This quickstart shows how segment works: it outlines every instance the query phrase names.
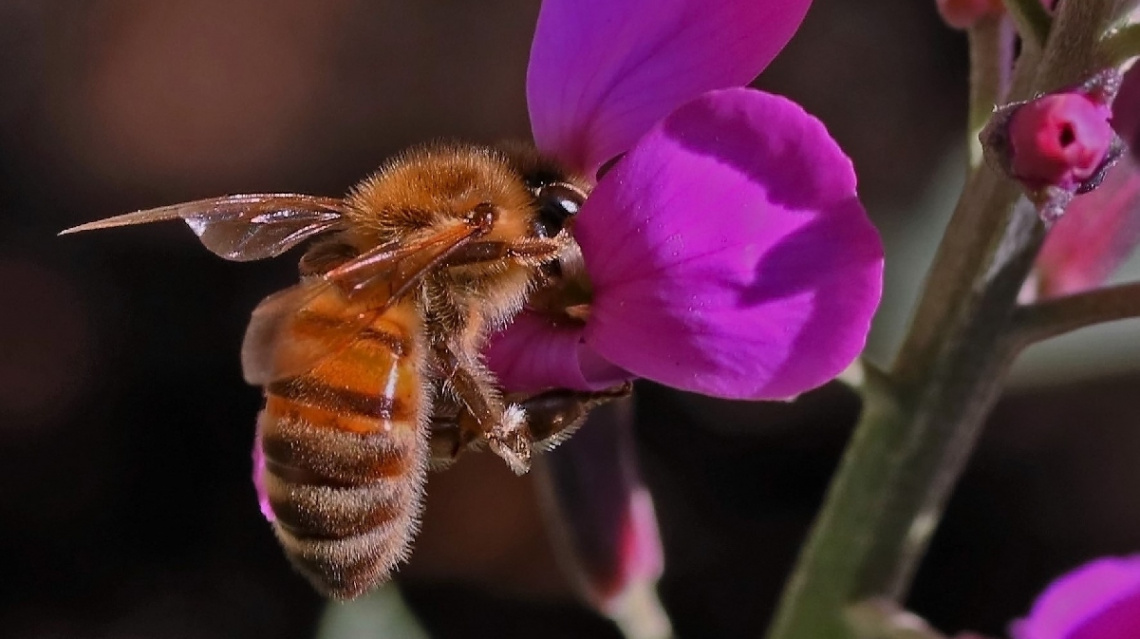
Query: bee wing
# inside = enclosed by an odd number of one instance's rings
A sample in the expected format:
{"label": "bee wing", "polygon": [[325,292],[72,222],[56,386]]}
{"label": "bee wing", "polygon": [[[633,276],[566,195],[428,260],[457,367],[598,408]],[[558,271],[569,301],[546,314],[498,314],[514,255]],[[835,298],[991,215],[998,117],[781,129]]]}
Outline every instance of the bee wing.
{"label": "bee wing", "polygon": [[420,237],[404,241],[395,241],[380,245],[326,272],[323,277],[338,286],[346,295],[353,297],[366,293],[370,301],[379,303],[398,298],[419,282],[423,276],[437,266],[483,231],[480,227],[466,224],[455,224]]}
{"label": "bee wing", "polygon": [[[314,367],[330,350],[320,332],[294,330],[304,326],[298,320],[303,310],[312,305],[320,298],[337,294],[336,289],[323,279],[312,279],[268,296],[254,310],[243,341],[241,356],[244,379],[252,385],[266,385],[275,380],[301,374]],[[332,326],[329,334],[340,335],[339,326]]]}
{"label": "bee wing", "polygon": [[294,194],[244,194],[200,200],[130,213],[84,224],[64,230],[60,234],[65,234],[176,219],[183,219],[209,250],[225,259],[237,261],[251,261],[277,256],[308,238],[337,227],[347,211],[347,205],[340,199]]}
{"label": "bee wing", "polygon": [[267,297],[253,312],[242,346],[243,375],[249,384],[260,385],[306,373],[327,358],[350,346],[362,332],[377,321],[394,302],[416,286],[424,276],[479,233],[480,228],[464,225],[457,225],[415,240],[382,244],[317,277]]}

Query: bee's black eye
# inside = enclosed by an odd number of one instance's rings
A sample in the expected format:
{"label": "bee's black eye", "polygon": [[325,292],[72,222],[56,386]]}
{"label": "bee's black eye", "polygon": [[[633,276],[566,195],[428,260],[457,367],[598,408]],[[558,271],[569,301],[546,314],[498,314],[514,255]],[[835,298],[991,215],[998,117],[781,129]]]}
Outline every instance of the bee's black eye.
{"label": "bee's black eye", "polygon": [[578,213],[583,203],[583,198],[580,192],[564,184],[551,184],[540,188],[537,196],[538,206],[538,217],[536,228],[538,235],[542,237],[554,237],[562,230],[567,220]]}

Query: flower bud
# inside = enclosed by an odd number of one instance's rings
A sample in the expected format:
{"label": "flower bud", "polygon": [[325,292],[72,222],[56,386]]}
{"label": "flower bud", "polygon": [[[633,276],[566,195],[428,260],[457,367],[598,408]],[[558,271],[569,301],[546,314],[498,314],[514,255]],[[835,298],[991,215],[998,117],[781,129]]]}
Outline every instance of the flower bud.
{"label": "flower bud", "polygon": [[544,502],[552,534],[561,558],[586,601],[621,625],[634,624],[656,628],[652,633],[636,632],[637,636],[668,636],[669,622],[653,600],[655,585],[663,570],[663,550],[651,497],[638,472],[632,438],[632,404],[628,398],[616,400],[593,410],[585,425],[567,441],[542,457],[539,466]]}
{"label": "flower bud", "polygon": [[1044,96],[1025,104],[1012,115],[1009,122],[1009,137],[1011,148],[1011,168],[1014,177],[1022,181],[1028,188],[1037,189],[1053,185],[1068,190],[1076,190],[1099,171],[1114,142],[1115,134],[1109,123],[1111,111],[1107,104],[1095,101],[1081,92],[1068,92]]}
{"label": "flower bud", "polygon": [[1060,218],[1073,196],[1095,189],[1123,151],[1123,143],[1110,124],[1112,117],[1112,103],[1120,87],[1121,75],[1116,69],[1109,69],[1098,74],[1081,86],[1044,95],[1028,101],[1011,104],[998,109],[980,136],[988,161],[1022,184],[1029,199],[1036,205],[1043,222],[1051,224]]}
{"label": "flower bud", "polygon": [[981,19],[988,16],[1000,14],[1004,10],[1002,0],[937,0],[938,11],[943,19],[950,27],[963,30],[971,28]]}

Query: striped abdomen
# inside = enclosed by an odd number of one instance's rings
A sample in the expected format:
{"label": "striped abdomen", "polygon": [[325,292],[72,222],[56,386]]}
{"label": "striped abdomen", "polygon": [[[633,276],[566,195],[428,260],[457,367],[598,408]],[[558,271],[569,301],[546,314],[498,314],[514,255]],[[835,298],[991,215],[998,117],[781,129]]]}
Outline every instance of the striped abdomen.
{"label": "striped abdomen", "polygon": [[[423,354],[419,316],[410,304],[399,304],[390,309],[347,344],[319,362],[311,371],[271,383],[266,389],[266,404],[258,423],[266,465],[265,483],[274,513],[276,533],[292,563],[320,589],[335,598],[352,598],[387,579],[394,566],[405,558],[418,521],[427,460],[426,401],[421,374]],[[323,339],[338,323],[348,322],[355,315],[319,304],[291,320],[288,348]]]}

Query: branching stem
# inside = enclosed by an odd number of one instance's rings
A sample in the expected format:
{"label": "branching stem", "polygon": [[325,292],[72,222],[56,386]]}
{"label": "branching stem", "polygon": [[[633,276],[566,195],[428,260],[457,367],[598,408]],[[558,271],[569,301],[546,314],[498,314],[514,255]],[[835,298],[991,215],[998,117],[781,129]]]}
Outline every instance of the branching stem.
{"label": "branching stem", "polygon": [[[1022,191],[1016,184],[984,164],[974,164],[932,266],[912,322],[894,365],[884,374],[869,374],[864,389],[864,411],[786,588],[768,639],[853,639],[859,635],[845,614],[857,602],[873,600],[901,603],[990,410],[999,397],[1010,366],[1030,336],[1071,326],[1106,319],[1123,312],[1121,304],[1090,296],[1063,313],[1045,303],[1031,310],[1019,308],[1017,298],[1045,236],[1032,206],[1018,206]],[[1082,82],[1101,68],[1101,35],[1119,18],[1123,0],[1085,0],[1061,3],[1050,24],[1038,0],[1006,0],[1026,39],[1003,99],[1011,102]],[[971,124],[976,124],[976,105],[1005,93],[996,83],[1001,74],[977,70],[971,76]],[[997,65],[1001,49],[993,41],[999,30],[971,34],[974,64]]]}
{"label": "branching stem", "polygon": [[1020,344],[1025,346],[1070,332],[1098,324],[1132,318],[1140,317],[1140,283],[1129,283],[1043,301],[1019,308],[1014,316],[1012,337]]}

